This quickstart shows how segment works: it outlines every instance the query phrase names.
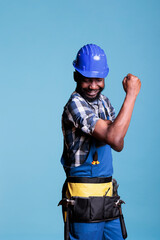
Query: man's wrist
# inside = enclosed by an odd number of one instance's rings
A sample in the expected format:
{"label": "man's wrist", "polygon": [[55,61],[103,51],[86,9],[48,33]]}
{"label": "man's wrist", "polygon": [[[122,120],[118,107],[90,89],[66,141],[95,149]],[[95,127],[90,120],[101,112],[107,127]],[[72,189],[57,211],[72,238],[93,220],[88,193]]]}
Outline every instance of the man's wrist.
{"label": "man's wrist", "polygon": [[135,93],[131,92],[127,92],[126,95],[126,99],[128,99],[134,101],[136,100],[137,96]]}

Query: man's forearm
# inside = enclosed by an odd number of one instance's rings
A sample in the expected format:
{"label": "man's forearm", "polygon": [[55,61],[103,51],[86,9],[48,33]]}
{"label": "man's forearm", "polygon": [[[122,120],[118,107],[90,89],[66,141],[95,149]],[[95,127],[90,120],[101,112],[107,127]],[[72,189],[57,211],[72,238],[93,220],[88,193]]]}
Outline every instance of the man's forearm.
{"label": "man's forearm", "polygon": [[136,98],[137,97],[127,95],[126,96],[120,111],[115,120],[113,123],[114,124],[109,125],[110,131],[114,131],[115,133],[115,135],[119,135],[122,139],[125,136],[129,126],[133,110]]}
{"label": "man's forearm", "polygon": [[[123,141],[129,126],[133,110],[136,98],[136,96],[132,96],[128,94],[126,94],[126,96],[120,111],[116,118],[114,122],[108,126],[107,132],[106,136],[107,136],[109,142],[111,142],[111,144],[115,145],[116,148],[119,146],[120,150],[123,148]],[[114,148],[114,146],[112,147]],[[116,150],[118,149],[115,149]]]}

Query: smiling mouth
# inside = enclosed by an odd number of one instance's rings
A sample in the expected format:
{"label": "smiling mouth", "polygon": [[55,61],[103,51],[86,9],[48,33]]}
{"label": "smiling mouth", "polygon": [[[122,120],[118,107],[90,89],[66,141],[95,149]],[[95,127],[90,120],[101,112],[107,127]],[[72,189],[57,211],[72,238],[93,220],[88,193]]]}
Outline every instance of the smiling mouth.
{"label": "smiling mouth", "polygon": [[99,90],[95,91],[86,91],[85,94],[89,97],[96,97],[99,92]]}

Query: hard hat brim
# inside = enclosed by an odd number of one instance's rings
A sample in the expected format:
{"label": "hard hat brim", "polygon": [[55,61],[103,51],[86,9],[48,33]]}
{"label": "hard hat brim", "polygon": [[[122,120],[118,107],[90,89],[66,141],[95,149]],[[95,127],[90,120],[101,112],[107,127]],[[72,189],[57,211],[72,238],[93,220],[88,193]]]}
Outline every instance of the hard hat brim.
{"label": "hard hat brim", "polygon": [[73,65],[76,70],[82,75],[85,77],[92,78],[106,78],[109,72],[109,68],[105,69],[107,70],[103,72],[93,71],[87,71],[79,69],[75,66],[75,61],[73,61]]}

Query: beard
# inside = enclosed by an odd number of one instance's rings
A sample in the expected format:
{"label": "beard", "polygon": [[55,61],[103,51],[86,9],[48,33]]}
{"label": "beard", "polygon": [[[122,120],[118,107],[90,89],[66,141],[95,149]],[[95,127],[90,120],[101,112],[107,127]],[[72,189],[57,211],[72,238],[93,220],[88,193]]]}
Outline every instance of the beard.
{"label": "beard", "polygon": [[104,88],[99,88],[99,90],[96,96],[94,97],[88,97],[85,92],[85,90],[81,88],[81,87],[77,85],[76,92],[77,92],[86,100],[90,102],[92,102],[98,99],[99,99],[99,97]]}

